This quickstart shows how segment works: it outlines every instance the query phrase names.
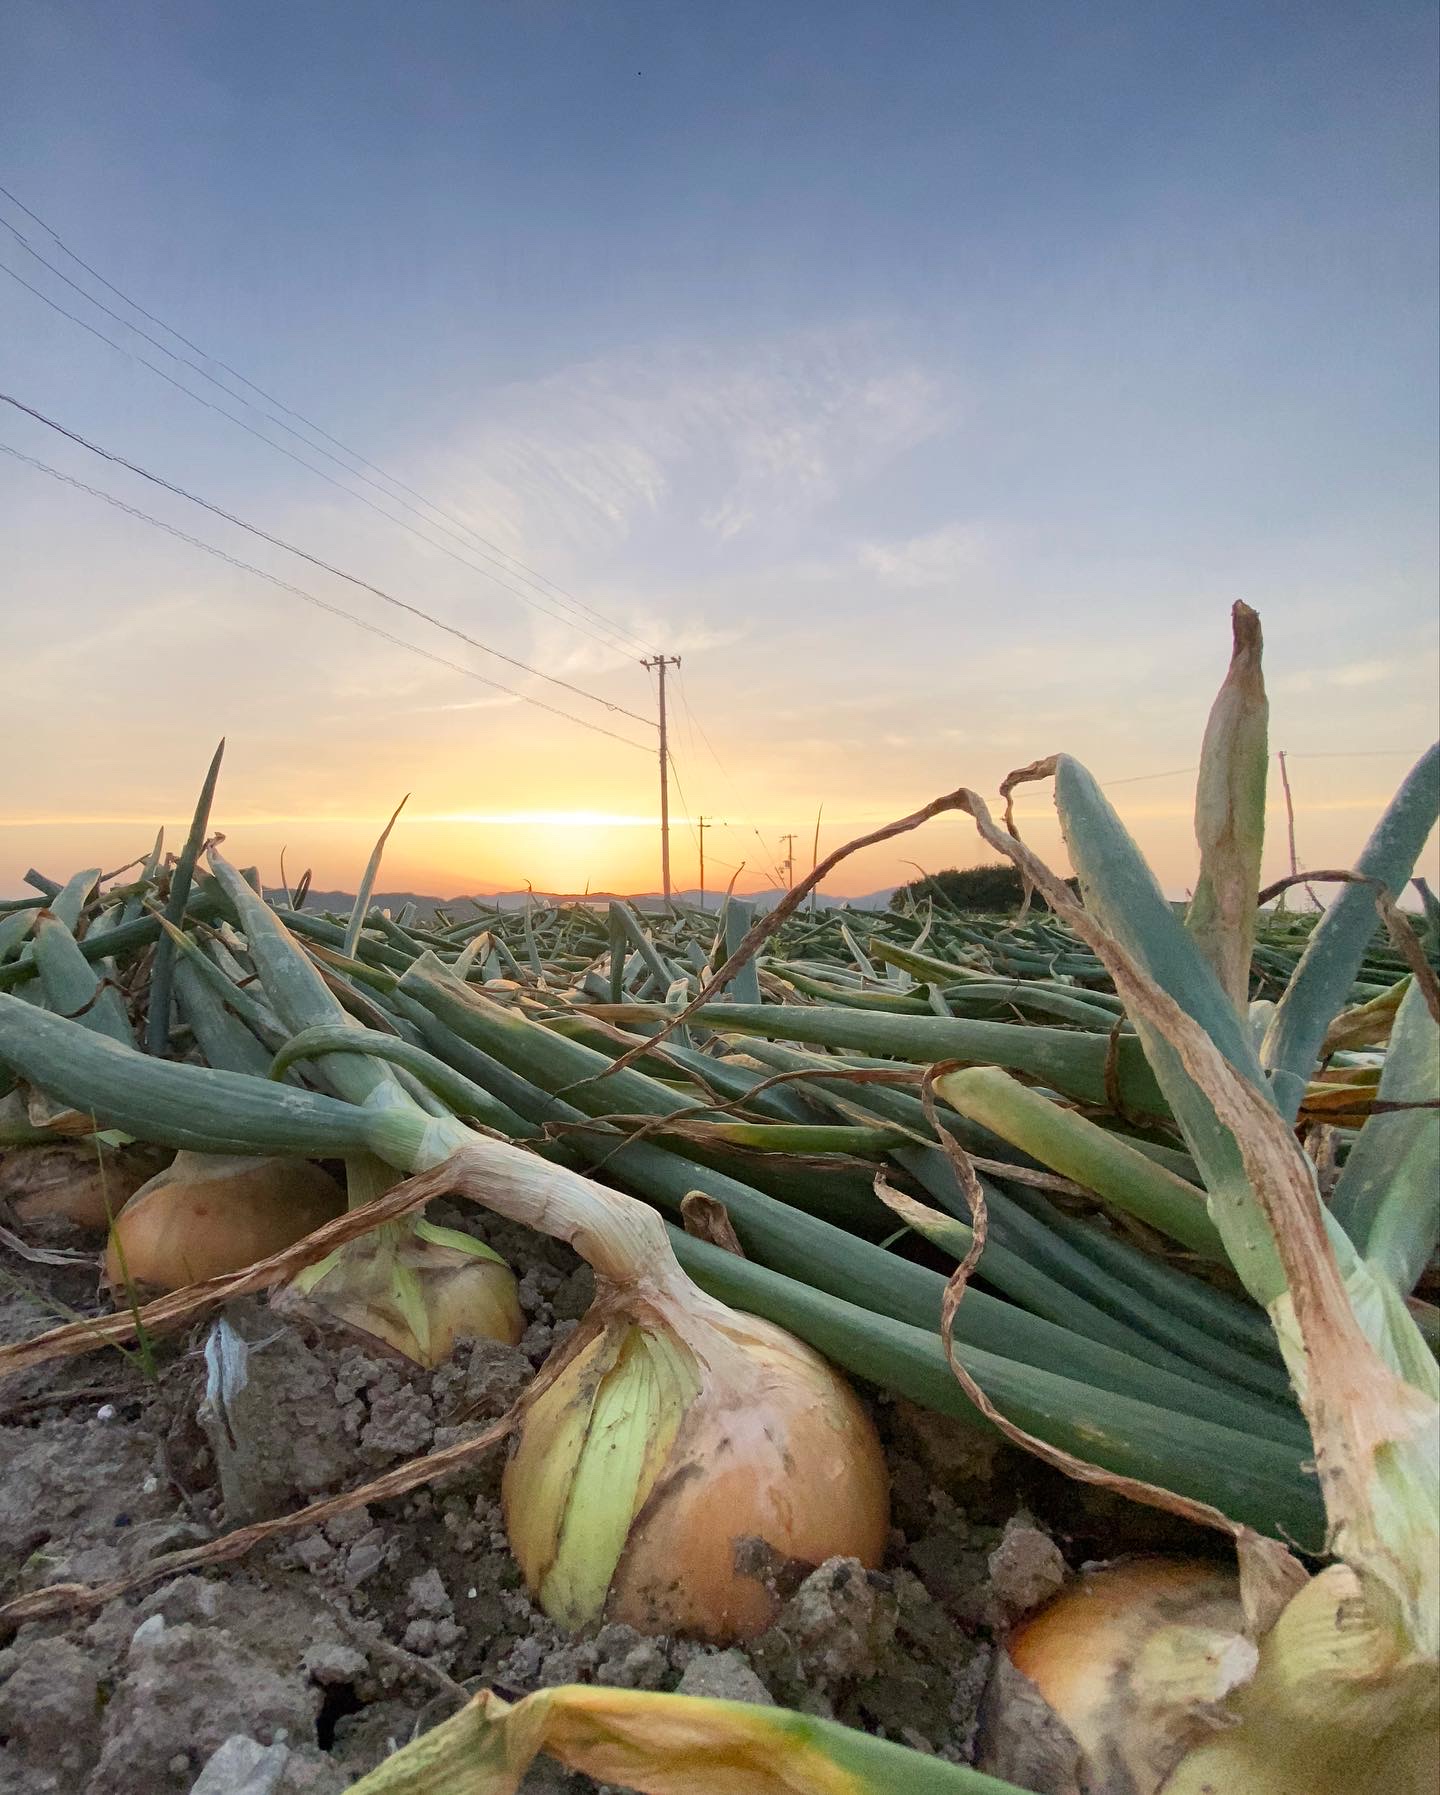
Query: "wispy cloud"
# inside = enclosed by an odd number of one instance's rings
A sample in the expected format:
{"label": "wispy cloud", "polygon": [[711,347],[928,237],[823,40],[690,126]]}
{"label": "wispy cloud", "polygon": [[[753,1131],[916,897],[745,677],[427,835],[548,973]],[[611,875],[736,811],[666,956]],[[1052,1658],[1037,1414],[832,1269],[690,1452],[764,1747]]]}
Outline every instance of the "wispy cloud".
{"label": "wispy cloud", "polygon": [[1395,660],[1367,659],[1327,668],[1300,670],[1283,674],[1269,682],[1272,692],[1284,694],[1302,694],[1326,688],[1352,688],[1378,684],[1397,677],[1403,669]]}
{"label": "wispy cloud", "polygon": [[988,546],[985,532],[976,524],[954,523],[927,533],[896,542],[867,542],[860,546],[858,557],[861,566],[891,586],[912,589],[929,589],[951,585],[984,562]]}
{"label": "wispy cloud", "polygon": [[795,334],[757,345],[675,345],[596,359],[500,393],[481,428],[449,452],[443,478],[462,488],[473,523],[516,553],[563,546],[570,558],[608,554],[645,529],[700,530],[717,544],[793,524],[940,428],[954,409],[941,381],[877,332],[835,330]]}

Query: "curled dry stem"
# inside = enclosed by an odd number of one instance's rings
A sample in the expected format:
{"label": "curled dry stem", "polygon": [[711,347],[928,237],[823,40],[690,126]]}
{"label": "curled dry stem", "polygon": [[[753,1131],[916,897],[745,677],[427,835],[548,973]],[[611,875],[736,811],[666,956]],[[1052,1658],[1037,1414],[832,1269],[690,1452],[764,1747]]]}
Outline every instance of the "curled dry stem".
{"label": "curled dry stem", "polygon": [[629,1066],[666,1039],[718,993],[752,959],[766,940],[775,933],[838,864],[854,853],[911,831],[945,811],[965,809],[969,793],[962,788],[936,798],[919,810],[837,848],[788,891],[772,911],[758,918],[733,952],[691,1002],[665,1022],[659,1033],[616,1059],[609,1068],[597,1075],[596,1082]]}
{"label": "curled dry stem", "polygon": [[1309,880],[1366,885],[1372,888],[1377,911],[1391,941],[1420,986],[1428,1010],[1435,1021],[1440,1025],[1440,982],[1425,956],[1424,949],[1412,926],[1382,881],[1350,869],[1330,869],[1301,875],[1293,874],[1273,882],[1258,893],[1257,905],[1262,905],[1290,886]]}

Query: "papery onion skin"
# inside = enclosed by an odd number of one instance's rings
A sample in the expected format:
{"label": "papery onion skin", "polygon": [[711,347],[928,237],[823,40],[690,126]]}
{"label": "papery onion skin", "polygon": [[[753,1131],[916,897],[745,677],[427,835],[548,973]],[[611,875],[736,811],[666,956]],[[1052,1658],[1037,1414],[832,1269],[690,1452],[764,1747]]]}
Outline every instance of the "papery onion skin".
{"label": "papery onion skin", "polygon": [[1211,1619],[1230,1618],[1239,1629],[1241,1618],[1238,1579],[1220,1564],[1201,1560],[1170,1560],[1148,1557],[1107,1565],[1081,1575],[1012,1632],[1006,1644],[1012,1663],[1040,1689],[1052,1706],[1075,1729],[1075,1719],[1098,1708],[1108,1697],[1111,1679],[1153,1628],[1193,1618],[1201,1610]]}
{"label": "papery onion skin", "polygon": [[168,1291],[243,1268],[290,1245],[343,1212],[346,1200],[338,1184],[320,1167],[302,1159],[181,1153],[170,1166],[135,1192],[116,1219],[105,1258],[105,1278],[114,1289],[127,1285]]}
{"label": "papery onion skin", "polygon": [[1166,1795],[1209,1795],[1210,1791],[1244,1790],[1245,1795],[1432,1795],[1440,1785],[1440,1680],[1434,1662],[1410,1653],[1401,1634],[1373,1612],[1361,1581],[1348,1565],[1330,1564],[1294,1596],[1262,1643],[1255,1679],[1227,1704],[1232,1724],[1194,1748],[1165,1785]]}
{"label": "papery onion skin", "polygon": [[[428,1369],[447,1362],[461,1339],[488,1339],[515,1346],[526,1326],[512,1271],[500,1258],[467,1236],[453,1235],[463,1246],[419,1235],[411,1223],[385,1225],[341,1247],[330,1259],[301,1273],[291,1286],[311,1313],[319,1312]],[[397,1272],[411,1293],[408,1304],[397,1286]],[[272,1304],[283,1312],[290,1304],[282,1293]],[[430,1234],[448,1236],[452,1231],[435,1229]]]}
{"label": "papery onion skin", "polygon": [[0,1201],[6,1202],[21,1223],[64,1222],[85,1234],[101,1235],[135,1192],[155,1176],[165,1156],[162,1151],[138,1146],[110,1148],[92,1138],[87,1140],[63,1139],[14,1147],[0,1154]]}

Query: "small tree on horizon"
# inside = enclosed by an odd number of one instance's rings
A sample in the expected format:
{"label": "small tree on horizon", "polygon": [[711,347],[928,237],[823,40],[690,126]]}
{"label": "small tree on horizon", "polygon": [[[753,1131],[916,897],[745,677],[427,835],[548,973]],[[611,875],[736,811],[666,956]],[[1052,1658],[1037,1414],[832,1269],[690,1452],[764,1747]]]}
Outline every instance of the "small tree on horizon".
{"label": "small tree on horizon", "polygon": [[[1008,863],[995,862],[964,869],[950,868],[925,876],[897,889],[889,900],[890,910],[898,912],[928,899],[941,909],[948,908],[970,913],[994,913],[1018,910],[1023,899],[1023,883],[1018,869]],[[1049,909],[1037,892],[1032,901],[1038,908]],[[1074,888],[1076,881],[1068,881]]]}

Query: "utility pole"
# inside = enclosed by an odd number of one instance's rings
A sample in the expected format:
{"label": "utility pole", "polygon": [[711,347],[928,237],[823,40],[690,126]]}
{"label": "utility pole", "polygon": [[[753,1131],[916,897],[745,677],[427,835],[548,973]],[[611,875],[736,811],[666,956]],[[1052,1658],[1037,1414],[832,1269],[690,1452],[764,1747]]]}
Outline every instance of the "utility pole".
{"label": "utility pole", "polygon": [[680,667],[681,657],[660,654],[640,661],[643,667],[658,670],[659,753],[662,854],[662,879],[664,898],[669,901],[671,894],[668,799],[668,772],[669,768],[666,699],[666,666]]}
{"label": "utility pole", "polygon": [[705,880],[704,835],[706,828],[714,825],[702,815],[697,818],[699,853],[699,903],[702,913],[705,907]]}
{"label": "utility pole", "polygon": [[784,864],[787,888],[793,888],[794,883],[793,870],[793,846],[795,838],[794,832],[780,835],[780,839],[787,843],[787,852]]}

